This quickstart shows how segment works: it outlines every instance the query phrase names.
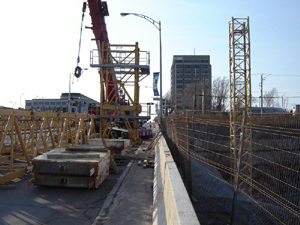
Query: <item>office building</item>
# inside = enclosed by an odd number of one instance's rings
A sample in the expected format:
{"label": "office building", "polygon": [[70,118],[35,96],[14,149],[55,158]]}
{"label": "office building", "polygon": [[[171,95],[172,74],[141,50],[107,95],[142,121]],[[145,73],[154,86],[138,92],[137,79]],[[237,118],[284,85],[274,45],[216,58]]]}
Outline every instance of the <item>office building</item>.
{"label": "office building", "polygon": [[172,104],[177,106],[177,108],[181,108],[180,105],[183,92],[186,86],[191,83],[197,83],[202,81],[207,83],[204,85],[207,86],[205,96],[206,100],[205,101],[205,108],[206,110],[211,108],[211,104],[210,100],[211,94],[211,72],[210,55],[173,55],[173,62],[171,68],[171,94]]}

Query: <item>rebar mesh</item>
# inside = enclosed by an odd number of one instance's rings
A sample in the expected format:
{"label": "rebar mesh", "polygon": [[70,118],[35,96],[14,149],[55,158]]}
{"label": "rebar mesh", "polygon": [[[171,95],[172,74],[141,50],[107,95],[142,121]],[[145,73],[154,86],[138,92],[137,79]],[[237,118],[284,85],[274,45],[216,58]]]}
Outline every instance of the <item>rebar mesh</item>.
{"label": "rebar mesh", "polygon": [[[195,111],[180,111],[173,114],[164,121],[164,132],[173,156],[184,179],[198,217],[201,224],[231,224],[231,214],[235,213],[233,224],[300,224],[300,186],[299,182],[300,176],[300,116],[287,114],[273,115],[252,115],[252,151],[244,153],[241,159],[242,165],[252,168],[252,178],[242,170],[239,176],[241,184],[239,188],[235,212],[232,212],[232,206],[234,190],[232,180],[235,172],[230,163],[234,160],[230,154],[230,143],[229,116],[218,112],[212,112],[205,114]],[[245,185],[252,187],[252,193],[245,189]],[[252,155],[251,166],[249,162],[247,153]]]}

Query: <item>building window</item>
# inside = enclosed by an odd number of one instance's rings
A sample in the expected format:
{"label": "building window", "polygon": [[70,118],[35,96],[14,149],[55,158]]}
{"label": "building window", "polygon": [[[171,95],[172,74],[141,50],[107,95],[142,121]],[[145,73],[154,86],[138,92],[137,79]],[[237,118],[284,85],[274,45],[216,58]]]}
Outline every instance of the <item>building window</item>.
{"label": "building window", "polygon": [[182,89],[183,85],[178,85],[176,86],[178,89]]}

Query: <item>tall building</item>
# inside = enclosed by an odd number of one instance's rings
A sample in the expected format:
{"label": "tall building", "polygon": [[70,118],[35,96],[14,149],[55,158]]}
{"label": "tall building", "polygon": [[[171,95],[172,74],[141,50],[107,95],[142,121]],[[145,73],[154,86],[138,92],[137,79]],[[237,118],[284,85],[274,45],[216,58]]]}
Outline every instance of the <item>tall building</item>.
{"label": "tall building", "polygon": [[211,107],[210,99],[211,95],[211,72],[210,55],[173,55],[173,62],[171,68],[171,97],[173,105],[177,105],[178,108],[180,108],[180,101],[184,90],[187,84],[204,81],[208,83],[208,87],[204,96],[207,96],[207,100],[205,102],[205,109],[210,109]]}

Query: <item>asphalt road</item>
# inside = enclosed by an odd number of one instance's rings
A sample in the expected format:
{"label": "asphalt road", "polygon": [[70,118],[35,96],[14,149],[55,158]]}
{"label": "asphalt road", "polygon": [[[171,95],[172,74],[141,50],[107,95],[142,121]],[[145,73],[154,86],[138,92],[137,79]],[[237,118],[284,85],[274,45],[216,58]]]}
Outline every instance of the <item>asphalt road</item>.
{"label": "asphalt road", "polygon": [[[33,177],[30,175],[23,177],[18,182],[11,182],[17,188],[10,190],[0,190],[0,225],[8,225],[39,224],[47,224],[52,225],[56,224],[87,225],[92,224],[101,209],[106,197],[116,183],[121,174],[118,175],[114,174],[110,174],[98,189],[94,190],[71,188],[32,186],[28,186],[27,181]],[[126,163],[121,166],[118,165],[120,172],[124,171]]]}

